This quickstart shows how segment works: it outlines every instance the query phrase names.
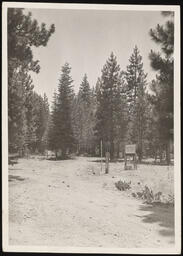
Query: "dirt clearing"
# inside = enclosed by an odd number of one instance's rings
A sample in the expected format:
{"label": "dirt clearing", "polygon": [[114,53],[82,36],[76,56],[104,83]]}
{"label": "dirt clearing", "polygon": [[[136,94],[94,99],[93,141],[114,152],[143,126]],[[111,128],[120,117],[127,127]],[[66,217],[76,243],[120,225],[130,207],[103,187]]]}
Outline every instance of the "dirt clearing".
{"label": "dirt clearing", "polygon": [[[161,190],[165,196],[173,194],[173,167],[145,165],[140,165],[137,171],[124,171],[124,163],[110,163],[110,173],[106,175],[104,173],[100,174],[101,164],[94,158],[79,157],[71,160],[59,161],[50,161],[38,157],[33,159],[19,159],[18,164],[9,167],[9,241],[10,245],[34,245],[88,247],[110,247],[123,248],[142,247],[146,248],[167,247],[174,247],[174,209],[172,205],[160,205],[144,204],[142,200],[132,197],[132,192],[140,190],[145,185],[149,185],[155,192]],[[119,180],[131,181],[131,189],[127,191],[119,191],[115,186],[115,182]]]}

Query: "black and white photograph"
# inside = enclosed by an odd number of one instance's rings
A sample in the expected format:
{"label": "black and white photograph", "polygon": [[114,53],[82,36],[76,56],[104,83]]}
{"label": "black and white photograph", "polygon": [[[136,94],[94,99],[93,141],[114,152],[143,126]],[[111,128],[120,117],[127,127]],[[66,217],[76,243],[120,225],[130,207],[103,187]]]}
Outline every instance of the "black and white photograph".
{"label": "black and white photograph", "polygon": [[172,253],[179,254],[181,249],[181,206],[180,127],[180,5],[125,5],[33,3],[4,2],[2,9],[2,62],[3,66],[2,105],[2,136],[3,238],[3,250],[9,252],[116,253],[124,253]]}

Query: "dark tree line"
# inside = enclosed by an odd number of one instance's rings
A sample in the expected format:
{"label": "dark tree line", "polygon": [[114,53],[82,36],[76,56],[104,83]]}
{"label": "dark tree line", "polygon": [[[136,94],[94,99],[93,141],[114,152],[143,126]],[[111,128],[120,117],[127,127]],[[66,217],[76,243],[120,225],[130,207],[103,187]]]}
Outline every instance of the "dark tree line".
{"label": "dark tree line", "polygon": [[161,53],[152,51],[149,56],[150,58],[152,68],[158,72],[156,79],[152,81],[151,85],[151,89],[154,93],[151,99],[151,104],[153,105],[154,125],[156,134],[154,135],[152,132],[152,137],[156,137],[154,147],[158,146],[159,148],[160,154],[162,154],[162,149],[165,149],[166,153],[166,160],[168,164],[170,161],[170,138],[173,142],[173,121],[174,113],[173,115],[174,76],[174,60],[173,56],[174,50],[174,22],[173,20],[174,16],[174,12],[162,12],[162,15],[169,17],[164,26],[158,24],[156,28],[150,30],[150,35],[153,41],[160,45]]}
{"label": "dark tree line", "polygon": [[44,23],[39,27],[36,21],[31,19],[31,14],[25,16],[22,9],[9,9],[8,14],[8,104],[9,150],[11,151],[27,147],[33,152],[37,151],[44,152],[46,148],[55,151],[57,157],[66,158],[71,153],[95,155],[100,154],[100,142],[103,142],[103,153],[109,150],[111,159],[118,157],[126,144],[136,144],[139,162],[145,157],[163,158],[163,152],[166,152],[166,162],[170,164],[170,141],[173,141],[173,67],[174,31],[173,14],[168,12],[161,13],[170,18],[163,27],[159,25],[154,29],[149,30],[152,40],[160,45],[160,54],[151,50],[149,57],[152,68],[157,71],[156,79],[151,82],[149,91],[147,89],[147,75],[143,67],[143,60],[137,46],[135,46],[130,57],[126,70],[121,70],[116,57],[112,51],[101,71],[101,75],[98,79],[96,85],[92,87],[89,83],[87,74],[83,74],[83,78],[80,85],[78,93],[73,92],[74,83],[72,79],[71,68],[68,62],[62,67],[57,90],[54,95],[50,114],[47,96],[42,97],[35,92],[29,71],[39,72],[40,67],[38,61],[33,60],[31,46],[45,46],[54,30],[54,26],[47,30]]}
{"label": "dark tree line", "polygon": [[48,100],[45,94],[43,98],[35,92],[31,77],[30,76],[30,71],[38,73],[40,69],[39,62],[38,60],[34,60],[31,48],[33,46],[37,47],[42,46],[46,46],[51,35],[55,30],[53,25],[47,30],[44,23],[39,26],[36,20],[32,20],[31,13],[24,15],[22,8],[8,8],[8,83],[8,132],[9,136],[8,140],[9,146],[9,152],[20,151],[24,154],[24,149],[26,148],[32,151],[39,150],[37,151],[42,151],[46,142],[45,135],[47,128],[47,122],[49,114]]}

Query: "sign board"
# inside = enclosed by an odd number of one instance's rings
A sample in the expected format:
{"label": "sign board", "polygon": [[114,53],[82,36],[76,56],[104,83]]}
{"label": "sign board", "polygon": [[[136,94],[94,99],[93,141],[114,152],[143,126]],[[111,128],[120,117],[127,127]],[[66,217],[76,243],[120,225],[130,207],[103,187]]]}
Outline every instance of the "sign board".
{"label": "sign board", "polygon": [[[132,144],[130,145],[126,145],[125,148],[125,162],[124,169],[126,170],[130,167],[131,169],[130,165],[127,164],[130,163],[130,164],[133,163],[134,167],[134,169],[137,169],[137,165],[136,150],[136,144]],[[129,155],[130,156],[134,159],[130,160],[128,159]]]}
{"label": "sign board", "polygon": [[130,145],[126,145],[125,148],[125,154],[136,154],[136,144],[132,144]]}

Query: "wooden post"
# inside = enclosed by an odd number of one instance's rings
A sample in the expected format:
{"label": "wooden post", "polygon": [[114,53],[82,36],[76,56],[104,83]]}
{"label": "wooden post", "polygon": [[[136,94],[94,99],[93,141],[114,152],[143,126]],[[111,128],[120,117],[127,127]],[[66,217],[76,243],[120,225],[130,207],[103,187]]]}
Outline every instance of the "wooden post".
{"label": "wooden post", "polygon": [[108,174],[109,172],[109,161],[110,153],[108,152],[106,152],[106,162],[105,173]]}
{"label": "wooden post", "polygon": [[126,152],[124,157],[125,163],[124,168],[126,171],[127,159]]}
{"label": "wooden post", "polygon": [[136,171],[137,167],[137,157],[135,152],[134,159],[134,168]]}
{"label": "wooden post", "polygon": [[102,139],[101,141],[101,173],[102,171]]}

